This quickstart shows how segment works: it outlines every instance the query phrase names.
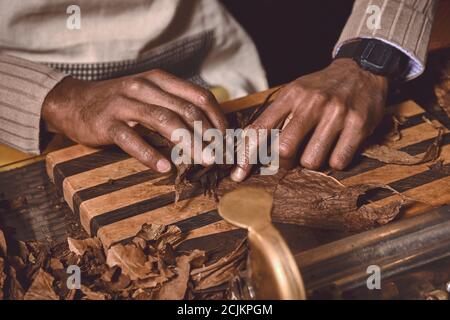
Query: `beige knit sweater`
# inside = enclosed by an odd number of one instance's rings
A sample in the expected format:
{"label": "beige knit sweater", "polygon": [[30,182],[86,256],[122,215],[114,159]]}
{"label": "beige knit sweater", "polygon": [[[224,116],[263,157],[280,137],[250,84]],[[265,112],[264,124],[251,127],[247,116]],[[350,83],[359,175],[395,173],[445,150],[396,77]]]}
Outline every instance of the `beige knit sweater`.
{"label": "beige knit sweater", "polygon": [[[143,71],[159,67],[203,85],[219,85],[225,87],[234,98],[267,88],[266,78],[254,45],[244,31],[216,0],[194,0],[190,1],[174,0],[76,0],[79,9],[71,7],[73,0],[40,0],[12,1],[0,0],[0,142],[26,152],[38,154],[40,149],[41,106],[48,92],[68,74],[80,79],[91,80],[100,80]],[[411,79],[423,73],[434,12],[437,0],[356,0],[353,11],[334,50],[334,55],[343,43],[359,38],[376,38],[391,43],[410,56],[410,71],[407,78]]]}

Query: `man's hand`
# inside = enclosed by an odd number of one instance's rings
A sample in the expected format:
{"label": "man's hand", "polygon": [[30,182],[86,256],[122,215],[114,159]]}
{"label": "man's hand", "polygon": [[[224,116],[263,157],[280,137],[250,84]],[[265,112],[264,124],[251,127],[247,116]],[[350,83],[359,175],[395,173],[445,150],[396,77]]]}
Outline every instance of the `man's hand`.
{"label": "man's hand", "polygon": [[[371,134],[383,117],[388,86],[388,79],[375,75],[362,69],[351,59],[336,59],[324,70],[299,78],[282,89],[275,100],[250,127],[257,129],[271,129],[283,124],[280,136],[280,163],[288,163],[298,156],[299,147],[307,136],[312,133],[311,137],[300,154],[300,165],[310,169],[317,169],[322,165],[329,155],[329,165],[335,169],[342,170],[349,164],[358,148],[367,136]],[[231,178],[236,181],[241,181],[250,174],[251,166],[245,161],[234,168]]]}
{"label": "man's hand", "polygon": [[227,126],[227,122],[220,111],[218,103],[209,91],[160,70],[155,70],[133,76],[98,82],[88,82],[66,78],[51,91],[45,100],[42,111],[43,118],[49,131],[64,134],[71,139],[79,143],[90,146],[98,146],[112,144],[116,144],[126,152],[150,168],[159,172],[168,172],[171,168],[171,163],[156,150],[145,142],[131,127],[138,123],[156,132],[170,140],[172,131],[181,127],[192,131],[194,121],[202,121],[203,130],[214,127],[224,132]]}

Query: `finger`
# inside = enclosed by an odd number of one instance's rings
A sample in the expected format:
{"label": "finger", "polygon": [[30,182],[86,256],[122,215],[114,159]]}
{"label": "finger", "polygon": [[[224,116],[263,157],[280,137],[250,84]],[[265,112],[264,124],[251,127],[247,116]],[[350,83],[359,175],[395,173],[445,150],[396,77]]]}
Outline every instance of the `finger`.
{"label": "finger", "polygon": [[171,141],[175,144],[181,144],[184,150],[190,150],[191,157],[196,164],[206,164],[206,162],[203,158],[202,148],[203,150],[202,138],[196,135],[194,136],[189,128],[176,113],[168,109],[159,106],[149,105],[136,100],[132,100],[128,99],[127,108],[122,108],[120,115],[120,119],[124,121],[134,121],[139,123],[153,131],[157,132],[167,139]]}
{"label": "finger", "polygon": [[227,120],[222,112],[219,104],[212,93],[208,90],[198,86],[188,81],[179,78],[169,73],[160,70],[152,73],[145,74],[145,77],[155,83],[162,89],[191,103],[201,109],[205,113],[212,124],[224,134],[228,125]]}
{"label": "finger", "polygon": [[368,135],[361,127],[352,125],[350,124],[346,124],[333,151],[329,161],[331,167],[337,170],[342,170],[349,165],[359,147],[363,142]]}
{"label": "finger", "polygon": [[199,121],[201,124],[201,129],[204,131],[213,127],[206,115],[200,108],[189,102],[177,96],[163,90],[145,79],[134,78],[125,83],[127,83],[125,93],[128,98],[141,101],[141,102],[152,105],[157,105],[169,109],[176,113],[193,129],[195,122]]}
{"label": "finger", "polygon": [[335,118],[326,116],[322,118],[319,124],[316,128],[303,153],[300,159],[300,164],[305,167],[309,169],[318,169],[322,164],[326,158],[330,151],[333,144],[336,140],[340,131],[342,130],[342,122]]}
{"label": "finger", "polygon": [[160,153],[150,146],[132,129],[123,123],[118,122],[110,127],[109,132],[112,141],[124,151],[148,167],[158,172],[165,173],[171,171],[171,165],[169,161],[163,157]]}
{"label": "finger", "polygon": [[[254,159],[255,155],[258,151],[259,141],[258,134],[256,140],[252,139],[249,141],[242,140],[243,146],[237,148],[237,158],[238,162],[231,174],[231,179],[237,182],[241,182],[250,174],[252,166],[251,159]],[[267,129],[269,134],[270,129],[276,128],[279,123],[283,121],[288,113],[288,109],[280,107],[280,102],[276,103],[275,102],[257,118],[254,123],[248,126],[244,131],[254,130],[257,134],[259,130]]]}
{"label": "finger", "polygon": [[279,147],[280,157],[284,159],[290,159],[294,158],[297,152],[299,146],[305,137],[311,130],[316,124],[316,117],[313,113],[303,110],[299,110],[288,116],[286,120],[287,123],[283,129],[280,136],[280,143]]}

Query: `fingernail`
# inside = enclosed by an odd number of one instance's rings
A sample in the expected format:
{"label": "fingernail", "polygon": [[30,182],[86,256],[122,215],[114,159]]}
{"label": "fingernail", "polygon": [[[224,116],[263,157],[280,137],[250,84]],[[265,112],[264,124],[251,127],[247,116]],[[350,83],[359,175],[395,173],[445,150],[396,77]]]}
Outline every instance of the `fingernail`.
{"label": "fingernail", "polygon": [[244,170],[242,168],[238,167],[236,168],[235,168],[231,174],[231,179],[236,182],[240,182],[244,180],[246,175]]}
{"label": "fingernail", "polygon": [[171,167],[171,166],[168,160],[164,159],[159,159],[156,165],[158,171],[164,173],[170,171]]}

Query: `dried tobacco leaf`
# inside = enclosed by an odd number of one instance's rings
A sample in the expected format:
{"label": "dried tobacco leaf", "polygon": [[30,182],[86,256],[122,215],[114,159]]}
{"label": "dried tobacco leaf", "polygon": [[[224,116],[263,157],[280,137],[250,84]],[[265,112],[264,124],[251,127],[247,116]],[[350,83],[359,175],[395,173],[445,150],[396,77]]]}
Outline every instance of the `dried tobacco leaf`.
{"label": "dried tobacco leaf", "polygon": [[200,267],[192,270],[191,273],[191,277],[195,285],[194,289],[197,291],[212,288],[230,281],[239,271],[240,267],[242,267],[241,263],[245,261],[247,253],[246,239],[239,243],[237,247],[231,252],[214,263],[209,265]]}
{"label": "dried tobacco leaf", "polygon": [[188,283],[190,276],[191,263],[197,259],[203,258],[205,254],[202,250],[194,250],[188,255],[183,255],[176,258],[176,264],[177,276],[168,282],[161,288],[157,294],[156,298],[160,300],[180,300],[184,298],[186,294]]}
{"label": "dried tobacco leaf", "polygon": [[427,149],[423,156],[412,156],[405,152],[383,145],[373,145],[366,148],[361,154],[367,157],[378,160],[384,163],[390,164],[405,165],[415,165],[424,163],[435,160],[439,157],[440,151],[440,147],[444,130],[442,128],[438,128],[438,134],[434,141]]}
{"label": "dried tobacco leaf", "polygon": [[2,230],[0,230],[0,256],[2,255],[6,257],[7,255],[7,246],[6,239]]}
{"label": "dried tobacco leaf", "polygon": [[405,201],[401,200],[388,205],[378,207],[366,205],[358,207],[358,199],[369,190],[380,188],[385,188],[395,192],[391,187],[385,185],[363,184],[346,187],[335,179],[322,173],[303,169],[297,169],[289,172],[279,182],[274,192],[274,201],[272,215],[273,220],[277,222],[292,223],[325,228],[355,230],[362,230],[371,228],[379,224],[387,223],[395,218]]}
{"label": "dried tobacco leaf", "polygon": [[106,300],[108,297],[108,295],[104,293],[98,291],[94,291],[89,288],[89,287],[82,285],[80,289],[84,296],[82,299],[83,300]]}
{"label": "dried tobacco leaf", "polygon": [[4,271],[5,266],[5,262],[3,258],[1,256],[0,258],[0,300],[3,300],[4,298],[4,289],[6,281],[6,275]]}
{"label": "dried tobacco leaf", "polygon": [[100,240],[97,238],[89,238],[81,240],[75,239],[74,239],[68,236],[67,241],[69,248],[69,250],[79,256],[83,256],[85,253],[89,248],[96,249],[101,249],[102,245]]}
{"label": "dried tobacco leaf", "polygon": [[429,164],[429,169],[432,171],[446,175],[450,175],[450,165],[445,165],[443,160],[439,160],[434,163],[430,165]]}
{"label": "dried tobacco leaf", "polygon": [[128,244],[124,245],[120,244],[117,244],[108,249],[107,254],[106,262],[109,267],[119,266],[124,274],[129,276],[131,280],[144,279],[148,277],[151,274],[153,266],[153,262],[148,260],[142,249],[138,247],[134,244]]}
{"label": "dried tobacco leaf", "polygon": [[323,173],[300,168],[288,171],[280,169],[276,175],[267,176],[255,175],[242,183],[238,184],[225,179],[219,187],[220,194],[224,194],[240,186],[250,186],[262,188],[273,195],[274,199],[272,218],[274,222],[289,223],[321,228],[343,230],[364,230],[376,226],[381,222],[393,219],[406,201],[401,200],[392,205],[378,207],[371,205],[358,206],[358,199],[367,191],[378,188],[386,188],[396,192],[386,185],[358,185],[347,187],[335,179]]}
{"label": "dried tobacco leaf", "polygon": [[33,281],[30,287],[27,291],[24,297],[24,300],[59,300],[59,298],[56,294],[53,287],[54,278],[49,274],[42,269],[40,269],[35,276]]}

